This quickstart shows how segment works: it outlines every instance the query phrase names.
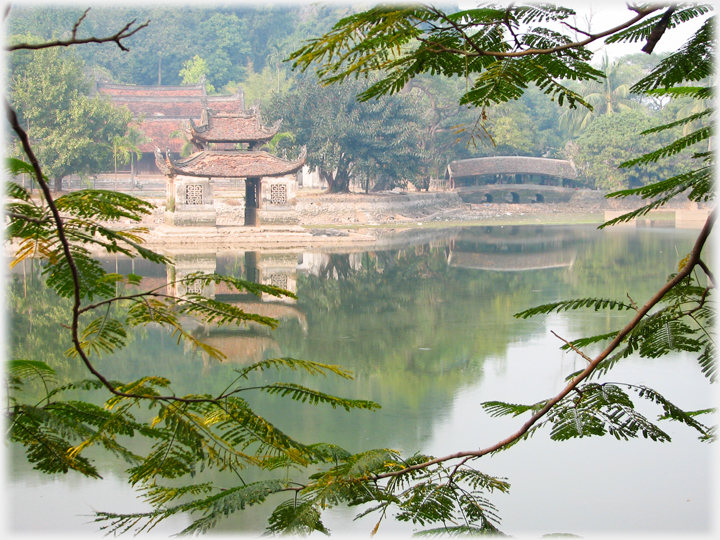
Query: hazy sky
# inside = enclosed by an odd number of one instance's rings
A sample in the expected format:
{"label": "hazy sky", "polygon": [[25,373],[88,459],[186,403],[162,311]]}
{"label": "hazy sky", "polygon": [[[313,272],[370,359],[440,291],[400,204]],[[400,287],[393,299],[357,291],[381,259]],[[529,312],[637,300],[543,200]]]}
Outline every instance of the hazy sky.
{"label": "hazy sky", "polygon": [[[560,5],[574,9],[578,15],[578,27],[586,30],[588,18],[591,23],[591,31],[596,32],[612,28],[632,18],[634,14],[626,6],[627,2],[620,0],[572,0],[568,1],[551,1],[556,5]],[[655,48],[656,53],[675,51],[697,30],[708,15],[684,24],[676,29],[668,30]],[[600,42],[589,45],[591,50],[598,50],[602,53],[601,49],[605,47],[609,56],[614,57],[640,52],[644,44],[640,42],[629,44],[628,43],[605,46]],[[463,0],[458,3],[461,8],[469,8],[482,2]]]}

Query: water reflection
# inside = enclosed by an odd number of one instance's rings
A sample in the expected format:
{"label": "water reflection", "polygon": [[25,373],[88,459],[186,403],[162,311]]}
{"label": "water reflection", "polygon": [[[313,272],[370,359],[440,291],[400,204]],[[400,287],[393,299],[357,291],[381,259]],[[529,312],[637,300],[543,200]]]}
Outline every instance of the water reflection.
{"label": "water reflection", "polygon": [[[297,299],[234,292],[221,285],[197,291],[247,311],[281,320],[275,331],[258,325],[236,328],[197,325],[192,332],[226,354],[224,363],[209,359],[199,351],[180,346],[163,331],[151,328],[135,336],[124,351],[99,363],[109,377],[128,380],[152,373],[170,378],[179,392],[215,392],[225,387],[239,366],[269,357],[288,356],[341,365],[355,372],[355,381],[316,379],[299,374],[291,378],[268,372],[262,382],[289,381],[352,398],[373,400],[384,406],[380,411],[347,413],[319,407],[289,405],[271,396],[247,396],[253,407],[286,432],[304,442],[328,441],[358,451],[376,446],[403,450],[443,452],[480,446],[489,437],[506,434],[505,427],[480,415],[479,403],[486,399],[523,401],[535,390],[540,400],[575,367],[548,332],[552,328],[568,339],[610,331],[620,324],[616,314],[604,312],[517,321],[511,315],[528,307],[565,298],[599,296],[622,299],[630,292],[638,302],[653,292],[691,248],[694,238],[693,230],[633,229],[600,232],[591,227],[539,227],[531,226],[420,230],[384,239],[374,251],[333,250],[311,251],[166,252],[173,262],[168,268],[110,256],[102,261],[107,270],[143,275],[143,287],[172,287],[175,280],[194,272],[216,272],[283,288],[297,294]],[[35,323],[32,334],[12,333],[13,352],[27,358],[41,356],[49,343],[61,342],[63,329],[56,325],[38,326],[40,316],[53,317],[40,280],[16,266],[12,285],[13,328]],[[221,525],[224,531],[262,528],[262,510],[249,526],[245,516],[234,517]],[[673,364],[673,378],[686,379],[694,367],[691,361]],[[522,529],[523,512],[506,507],[510,528]],[[211,471],[203,475],[230,486],[235,480]],[[125,465],[109,461],[102,466],[119,475]],[[527,456],[521,451],[505,453],[510,461]],[[507,465],[509,472],[493,469],[493,474],[510,474],[521,466]],[[563,524],[564,509],[556,508],[554,519]],[[361,521],[354,530],[365,533],[372,527]],[[706,487],[695,483],[686,489],[705,493]],[[650,495],[638,484],[636,493],[646,498]],[[68,368],[66,377],[80,373]],[[595,452],[583,445],[583,454]],[[553,460],[550,451],[542,459]],[[530,492],[547,488],[537,485]]]}
{"label": "water reflection", "polygon": [[549,232],[542,227],[529,227],[511,226],[509,227],[488,227],[463,230],[451,244],[451,251],[447,262],[451,266],[493,271],[524,271],[566,267],[572,266],[577,255],[579,240],[589,232],[582,229],[560,229]]}

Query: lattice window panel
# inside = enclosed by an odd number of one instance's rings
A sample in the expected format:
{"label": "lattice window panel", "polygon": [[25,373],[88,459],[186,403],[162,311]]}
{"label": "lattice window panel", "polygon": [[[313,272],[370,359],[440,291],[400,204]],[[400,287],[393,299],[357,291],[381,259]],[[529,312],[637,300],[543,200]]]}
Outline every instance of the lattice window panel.
{"label": "lattice window panel", "polygon": [[187,294],[196,294],[200,295],[203,291],[203,287],[201,282],[195,281],[196,282],[191,282],[187,284]]}
{"label": "lattice window panel", "polygon": [[272,184],[271,187],[271,201],[270,201],[272,205],[283,205],[287,204],[287,186],[280,184]]}
{"label": "lattice window panel", "polygon": [[274,287],[282,288],[287,290],[288,280],[288,276],[285,274],[272,274],[270,277],[270,285]]}
{"label": "lattice window panel", "polygon": [[186,205],[203,205],[203,186],[200,184],[187,184],[186,187]]}

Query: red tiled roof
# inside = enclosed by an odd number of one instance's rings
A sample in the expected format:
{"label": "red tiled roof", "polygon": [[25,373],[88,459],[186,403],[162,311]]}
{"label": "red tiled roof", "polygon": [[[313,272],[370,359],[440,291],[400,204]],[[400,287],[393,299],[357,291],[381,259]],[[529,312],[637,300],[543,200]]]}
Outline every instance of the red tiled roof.
{"label": "red tiled roof", "polygon": [[232,142],[267,142],[279,131],[281,120],[269,128],[262,125],[259,113],[255,111],[245,111],[240,113],[228,114],[215,114],[211,112],[205,112],[202,116],[203,124],[199,125],[190,122],[192,138],[198,141],[209,143]]}
{"label": "red tiled roof", "polygon": [[[147,119],[140,124],[139,128],[151,141],[139,145],[140,151],[144,153],[152,153],[156,147],[165,149],[169,148],[172,153],[180,153],[186,141],[184,137],[187,120],[183,120],[178,118],[166,118],[158,117]],[[182,134],[171,138],[169,135],[178,130]]]}
{"label": "red tiled roof", "polygon": [[202,110],[202,105],[198,100],[186,101],[163,101],[153,100],[131,101],[121,97],[118,99],[112,99],[113,104],[117,106],[126,106],[136,117],[142,115],[148,118],[159,116],[172,117],[178,117],[187,119],[191,117],[199,118]]}
{"label": "red tiled roof", "polygon": [[[147,117],[156,116],[167,116],[182,117],[186,119],[191,117],[200,118],[204,106],[200,99],[194,97],[164,98],[153,97],[109,96],[112,103],[118,106],[125,106],[136,116],[143,115]],[[213,96],[204,98],[208,107],[221,113],[235,113],[242,107],[242,95],[233,96]]]}
{"label": "red tiled roof", "polygon": [[220,113],[235,113],[243,109],[244,99],[242,94],[215,96],[206,96],[204,84],[181,86],[145,86],[117,85],[98,83],[97,88],[98,92],[107,95],[115,106],[125,106],[137,117],[144,116],[139,129],[153,140],[138,146],[143,153],[152,153],[156,147],[169,150],[178,154],[186,142],[183,136],[170,139],[170,134],[174,131],[185,131],[185,125],[190,118],[199,120],[205,107]]}
{"label": "red tiled roof", "polygon": [[105,94],[116,96],[150,96],[159,97],[196,96],[201,97],[206,95],[205,87],[204,83],[194,85],[172,86],[153,86],[131,85],[118,85],[114,84],[98,83],[97,86],[98,91]]}
{"label": "red tiled roof", "polygon": [[[305,161],[306,149],[304,148],[296,161],[288,161],[263,151],[243,152],[215,151],[203,151],[195,153],[187,158],[175,161],[166,157],[165,166],[176,175],[217,178],[240,178],[274,176],[282,176],[294,173],[301,169]],[[156,152],[156,160],[161,158]]]}

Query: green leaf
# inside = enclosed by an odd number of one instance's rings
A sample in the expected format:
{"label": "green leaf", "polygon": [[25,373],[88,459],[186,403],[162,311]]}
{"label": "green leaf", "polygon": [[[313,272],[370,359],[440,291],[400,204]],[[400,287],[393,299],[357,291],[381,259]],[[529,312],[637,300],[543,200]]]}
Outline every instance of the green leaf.
{"label": "green leaf", "polygon": [[284,502],[277,506],[269,518],[267,529],[269,533],[278,533],[292,535],[308,535],[313,532],[317,531],[329,536],[330,532],[324,525],[321,520],[321,513],[312,499],[301,497],[295,499],[291,499]]}
{"label": "green leaf", "polygon": [[583,299],[566,300],[542,305],[514,314],[514,317],[525,319],[540,314],[545,314],[585,308],[592,308],[596,311],[603,309],[628,310],[635,309],[632,305],[617,301],[607,299],[595,298],[581,298]]}
{"label": "green leaf", "polygon": [[545,400],[532,405],[527,405],[511,404],[498,401],[489,401],[481,403],[482,408],[491,416],[496,417],[510,415],[517,416],[526,412],[536,412],[544,407],[547,402]]}
{"label": "green leaf", "polygon": [[290,383],[275,383],[259,388],[264,392],[271,394],[276,394],[282,397],[288,396],[294,400],[308,403],[314,405],[322,403],[329,404],[334,408],[341,407],[348,411],[355,408],[359,409],[374,410],[381,408],[377,403],[366,400],[354,400],[342,398],[330,395],[298,385]]}
{"label": "green leaf", "polygon": [[236,370],[242,378],[247,379],[250,373],[256,371],[263,371],[273,368],[279,370],[283,368],[295,371],[301,369],[312,375],[320,375],[325,376],[327,372],[333,373],[345,379],[352,379],[352,372],[346,370],[340,366],[320,363],[311,361],[294,359],[287,357],[283,357],[264,360],[250,365],[240,370]]}

